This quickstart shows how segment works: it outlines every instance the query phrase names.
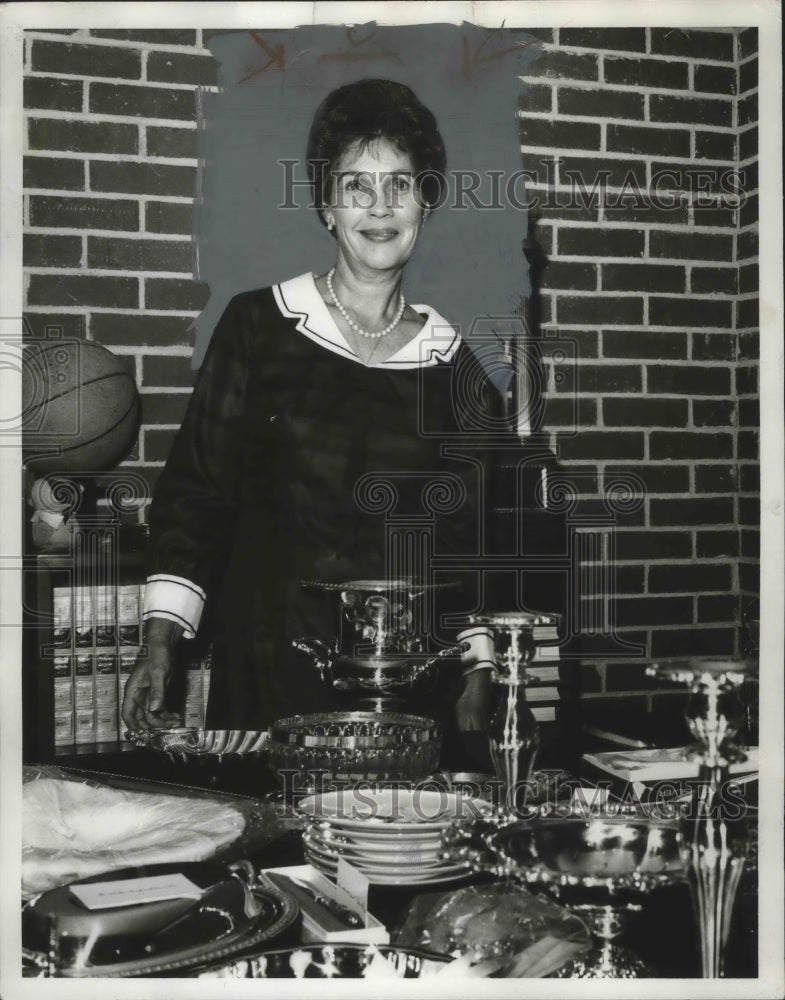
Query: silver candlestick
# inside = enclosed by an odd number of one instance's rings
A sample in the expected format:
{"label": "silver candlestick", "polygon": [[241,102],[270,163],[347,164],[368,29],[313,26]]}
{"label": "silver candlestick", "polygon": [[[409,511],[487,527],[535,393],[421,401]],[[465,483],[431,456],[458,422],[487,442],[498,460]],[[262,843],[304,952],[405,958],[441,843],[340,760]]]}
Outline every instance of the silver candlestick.
{"label": "silver candlestick", "polygon": [[692,756],[699,763],[698,780],[690,811],[685,820],[685,838],[689,853],[688,877],[692,892],[701,939],[702,974],[704,978],[718,978],[723,975],[724,955],[738,883],[745,863],[748,845],[747,830],[742,819],[732,820],[724,807],[723,796],[729,777],[730,763],[746,760],[746,755],[731,741],[744,720],[744,711],[738,695],[738,688],[748,677],[750,666],[741,661],[695,660],[684,662],[655,664],[647,671],[654,676],[689,684],[692,692],[685,712],[689,728],[699,742],[692,750]]}

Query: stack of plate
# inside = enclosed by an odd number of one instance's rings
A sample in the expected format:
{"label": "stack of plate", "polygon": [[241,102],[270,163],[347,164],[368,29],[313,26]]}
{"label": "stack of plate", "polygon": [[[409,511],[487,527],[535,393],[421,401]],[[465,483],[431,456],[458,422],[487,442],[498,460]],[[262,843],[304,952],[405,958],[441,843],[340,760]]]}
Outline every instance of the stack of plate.
{"label": "stack of plate", "polygon": [[306,860],[324,874],[335,878],[341,857],[364,873],[375,884],[425,884],[447,882],[464,877],[469,872],[466,865],[443,859],[442,833],[457,819],[471,820],[490,813],[493,809],[487,801],[458,792],[418,789],[389,788],[377,790],[355,788],[323,793],[303,799],[296,808],[305,818],[303,841]]}

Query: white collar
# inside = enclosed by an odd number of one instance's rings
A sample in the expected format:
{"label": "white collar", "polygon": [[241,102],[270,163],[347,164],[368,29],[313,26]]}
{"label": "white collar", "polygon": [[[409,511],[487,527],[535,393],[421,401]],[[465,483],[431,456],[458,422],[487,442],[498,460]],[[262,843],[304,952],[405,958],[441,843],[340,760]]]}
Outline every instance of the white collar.
{"label": "white collar", "polygon": [[[312,272],[306,273],[273,286],[273,292],[278,306],[284,316],[298,320],[297,329],[316,343],[340,355],[362,363],[339,329],[317,289]],[[408,369],[430,366],[449,361],[458,349],[461,337],[453,326],[429,305],[413,305],[412,309],[426,316],[425,324],[420,332],[391,357],[369,367]]]}

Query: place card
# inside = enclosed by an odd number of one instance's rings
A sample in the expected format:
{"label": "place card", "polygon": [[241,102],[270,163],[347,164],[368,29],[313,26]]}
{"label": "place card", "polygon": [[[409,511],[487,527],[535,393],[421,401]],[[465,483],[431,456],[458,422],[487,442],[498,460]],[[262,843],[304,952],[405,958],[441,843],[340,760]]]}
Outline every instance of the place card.
{"label": "place card", "polygon": [[343,858],[339,856],[337,871],[337,885],[346,892],[357,902],[364,912],[368,911],[369,880],[366,875]]}
{"label": "place card", "polygon": [[78,885],[72,885],[69,889],[70,894],[86,907],[91,910],[130,906],[175,899],[186,898],[199,899],[204,891],[181,873],[88,883]]}

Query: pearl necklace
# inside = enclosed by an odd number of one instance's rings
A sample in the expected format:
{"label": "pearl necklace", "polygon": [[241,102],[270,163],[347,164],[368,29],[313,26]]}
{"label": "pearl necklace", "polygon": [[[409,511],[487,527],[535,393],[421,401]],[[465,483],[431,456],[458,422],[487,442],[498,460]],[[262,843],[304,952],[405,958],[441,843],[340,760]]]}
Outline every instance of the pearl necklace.
{"label": "pearl necklace", "polygon": [[403,293],[401,292],[397,311],[392,321],[382,330],[378,332],[369,332],[359,327],[350,317],[347,310],[339,300],[334,290],[333,283],[333,277],[335,273],[335,266],[328,272],[326,280],[329,292],[335,305],[349,326],[356,334],[369,339],[380,339],[392,331],[399,323],[405,310],[406,305]]}

